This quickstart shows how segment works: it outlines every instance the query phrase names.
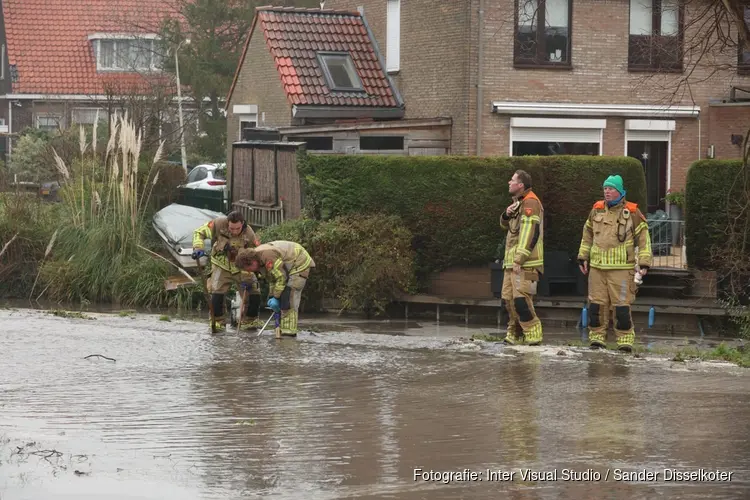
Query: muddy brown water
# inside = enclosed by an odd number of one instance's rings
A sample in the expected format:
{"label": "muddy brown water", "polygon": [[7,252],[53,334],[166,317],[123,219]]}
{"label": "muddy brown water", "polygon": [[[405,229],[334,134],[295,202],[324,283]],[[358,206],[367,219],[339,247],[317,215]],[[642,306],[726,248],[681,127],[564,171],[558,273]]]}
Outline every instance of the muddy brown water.
{"label": "muddy brown water", "polygon": [[[37,311],[0,309],[0,499],[312,499],[368,498],[419,499],[638,499],[657,498],[706,499],[750,497],[750,371],[723,366],[695,369],[617,355],[545,348],[511,349],[496,345],[478,348],[450,339],[455,332],[424,329],[393,336],[355,331],[303,334],[295,341],[251,334],[210,336],[204,324],[187,321],[160,322],[157,316],[96,315],[94,320],[57,318]],[[526,469],[546,476],[535,481],[522,475]],[[697,480],[679,480],[677,473],[698,473]],[[387,331],[373,322],[371,332]],[[652,477],[624,476],[641,472]]]}

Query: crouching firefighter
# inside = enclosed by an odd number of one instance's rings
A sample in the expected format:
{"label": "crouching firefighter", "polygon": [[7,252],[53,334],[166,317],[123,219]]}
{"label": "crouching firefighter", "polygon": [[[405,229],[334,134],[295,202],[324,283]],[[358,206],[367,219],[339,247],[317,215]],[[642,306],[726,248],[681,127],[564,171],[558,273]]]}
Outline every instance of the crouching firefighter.
{"label": "crouching firefighter", "polygon": [[637,264],[642,275],[646,274],[652,262],[652,252],[647,220],[636,204],[625,200],[626,193],[621,176],[612,174],[603,184],[604,199],[595,203],[585,223],[577,259],[582,273],[589,276],[589,339],[591,348],[606,348],[606,335],[611,315],[611,308],[614,307],[614,327],[618,349],[631,353],[635,340],[635,332],[630,307],[636,296],[637,286],[634,280]]}
{"label": "crouching firefighter", "polygon": [[509,314],[509,323],[504,341],[509,344],[526,343],[530,345],[540,345],[543,337],[541,320],[537,317],[533,304],[533,297],[537,292],[537,285],[543,269],[543,206],[538,198],[531,189],[532,185],[531,175],[522,170],[517,170],[509,182],[509,192],[515,200],[500,217],[500,226],[507,231],[504,259],[504,272],[502,296]]}
{"label": "crouching firefighter", "polygon": [[234,262],[239,250],[257,247],[261,242],[239,211],[232,211],[227,216],[219,217],[205,224],[194,231],[192,258],[196,260],[204,256],[204,239],[211,239],[211,256],[212,272],[207,284],[208,291],[211,295],[214,316],[213,320],[212,331],[220,331],[225,329],[225,295],[233,283],[243,292],[248,291],[245,314],[246,320],[242,322],[245,329],[257,328],[262,325],[258,317],[261,302],[260,289],[257,277],[254,273],[241,272]]}
{"label": "crouching firefighter", "polygon": [[244,249],[239,252],[236,261],[237,266],[241,269],[250,273],[263,272],[269,284],[269,298],[267,304],[269,308],[281,313],[280,326],[282,336],[296,337],[298,330],[298,315],[302,291],[306,284],[311,269],[315,267],[315,263],[307,251],[299,243],[287,241],[273,241],[251,249]]}

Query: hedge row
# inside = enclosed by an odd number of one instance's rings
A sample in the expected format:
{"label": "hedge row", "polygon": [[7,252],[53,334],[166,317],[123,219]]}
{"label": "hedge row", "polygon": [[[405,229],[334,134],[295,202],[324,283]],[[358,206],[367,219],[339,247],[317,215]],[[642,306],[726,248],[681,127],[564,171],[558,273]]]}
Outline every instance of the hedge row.
{"label": "hedge row", "polygon": [[[747,223],[748,213],[742,210],[743,201],[749,198],[747,182],[742,175],[742,160],[702,160],[693,163],[689,168],[686,183],[686,250],[689,267],[702,269],[716,269],[716,264],[713,255],[717,248],[726,243],[726,231],[731,219],[740,216],[745,218],[740,223]],[[750,249],[750,240],[746,245]]]}
{"label": "hedge row", "polygon": [[533,188],[545,207],[545,249],[577,253],[583,225],[593,203],[602,197],[602,184],[608,175],[619,174],[623,176],[629,199],[645,207],[646,195],[645,177],[642,165],[635,158],[592,156],[507,157],[428,156],[305,155],[298,166],[305,180],[306,208],[312,216],[323,220],[341,215],[381,213],[400,216],[413,234],[418,278],[423,285],[431,274],[451,266],[482,264],[500,256],[505,234],[499,227],[499,216],[511,202],[507,184],[516,169],[524,169],[533,176]]}
{"label": "hedge row", "polygon": [[326,221],[307,219],[290,220],[280,225],[265,228],[258,233],[262,241],[286,240],[298,242],[309,251],[316,264],[304,293],[305,310],[319,310],[324,298],[339,298],[343,309],[362,310],[368,313],[379,313],[401,292],[415,292],[414,252],[412,248],[412,234],[404,225],[399,217],[376,214],[369,216],[349,215]]}

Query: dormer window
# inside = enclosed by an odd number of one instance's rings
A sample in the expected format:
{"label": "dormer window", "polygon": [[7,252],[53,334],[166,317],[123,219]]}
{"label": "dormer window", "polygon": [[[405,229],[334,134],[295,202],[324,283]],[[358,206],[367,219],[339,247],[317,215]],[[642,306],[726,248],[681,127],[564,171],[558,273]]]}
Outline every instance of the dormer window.
{"label": "dormer window", "polygon": [[156,35],[130,35],[96,34],[88,37],[93,42],[98,71],[117,71],[122,72],[157,71],[161,69],[161,57],[158,51],[158,41]]}
{"label": "dormer window", "polygon": [[347,53],[333,53],[319,52],[318,57],[329,87],[333,91],[364,91],[363,87],[349,54]]}

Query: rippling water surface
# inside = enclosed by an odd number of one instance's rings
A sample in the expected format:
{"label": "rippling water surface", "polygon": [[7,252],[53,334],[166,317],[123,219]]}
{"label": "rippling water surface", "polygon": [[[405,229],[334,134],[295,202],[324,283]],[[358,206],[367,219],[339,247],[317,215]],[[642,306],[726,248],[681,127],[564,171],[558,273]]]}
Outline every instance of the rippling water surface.
{"label": "rippling water surface", "polygon": [[[750,498],[750,373],[733,370],[709,372],[674,371],[655,364],[627,362],[620,356],[545,356],[535,350],[520,353],[500,348],[492,356],[441,349],[446,339],[334,333],[301,336],[297,341],[250,334],[210,337],[202,324],[181,321],[161,322],[151,315],[134,318],[100,315],[94,320],[58,318],[32,311],[0,311],[0,499],[235,499],[258,498],[311,499],[366,498],[431,499]],[[733,472],[730,482],[664,481],[664,468],[682,472],[700,470]],[[416,468],[425,472],[477,474],[475,481],[414,480]],[[615,481],[615,470],[660,472],[657,481]],[[559,475],[556,481],[523,481],[520,469]],[[514,472],[513,481],[487,480],[486,470]],[[566,468],[582,475],[579,481],[564,481]]]}

